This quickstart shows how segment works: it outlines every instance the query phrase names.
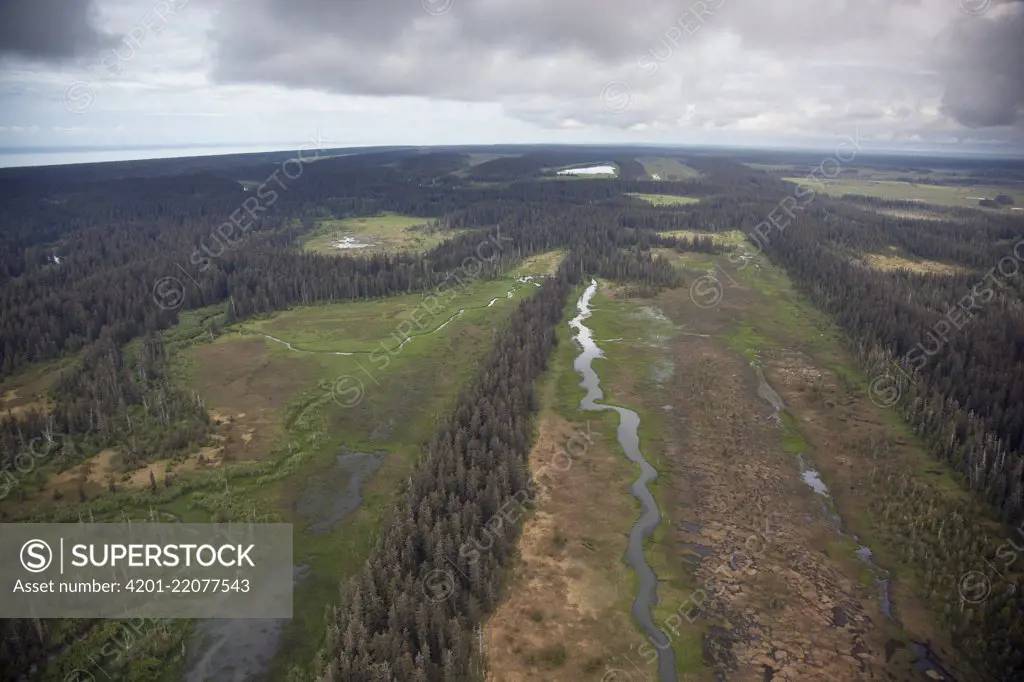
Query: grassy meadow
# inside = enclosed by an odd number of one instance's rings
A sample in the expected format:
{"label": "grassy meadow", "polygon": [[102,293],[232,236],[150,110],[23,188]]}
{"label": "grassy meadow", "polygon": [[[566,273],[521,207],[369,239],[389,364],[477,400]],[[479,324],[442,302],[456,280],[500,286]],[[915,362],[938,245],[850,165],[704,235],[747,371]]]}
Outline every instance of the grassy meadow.
{"label": "grassy meadow", "polygon": [[647,202],[655,206],[671,206],[688,205],[698,203],[700,199],[692,197],[669,195],[648,194],[640,193],[631,193],[627,195]]}
{"label": "grassy meadow", "polygon": [[[785,177],[784,180],[810,187],[816,191],[835,196],[849,194],[870,196],[882,199],[912,201],[943,206],[979,208],[979,199],[986,198],[992,199],[998,194],[1005,194],[1013,197],[1015,207],[1024,207],[1024,189],[1020,189],[979,185],[941,185],[921,184],[892,180],[856,178],[847,178],[825,179],[818,175],[812,181],[805,177]],[[998,209],[1011,214],[1010,208]],[[1020,210],[1011,213],[1021,214]]]}
{"label": "grassy meadow", "polygon": [[641,163],[651,180],[674,181],[694,179],[701,177],[700,172],[676,159],[671,157],[638,157],[637,161]]}
{"label": "grassy meadow", "polygon": [[[318,220],[311,231],[300,239],[300,246],[306,250],[331,255],[364,255],[370,253],[425,252],[456,235],[457,231],[443,231],[429,228],[432,219],[385,212],[377,216],[340,219]],[[353,243],[366,245],[359,248],[339,248],[334,244],[349,237]]]}
{"label": "grassy meadow", "polygon": [[[22,520],[76,520],[81,513],[97,521],[126,519],[195,522],[250,518],[295,523],[294,564],[302,570],[296,586],[293,619],[282,626],[279,648],[268,669],[272,679],[284,679],[290,669],[310,664],[324,633],[324,606],[337,601],[339,582],[360,570],[426,443],[489,349],[494,335],[522,299],[538,290],[534,284],[516,278],[550,273],[564,254],[557,252],[533,256],[500,280],[474,280],[439,305],[427,307],[420,293],[366,301],[295,308],[230,326],[223,326],[223,306],[183,313],[178,325],[163,332],[177,383],[200,396],[216,425],[209,447],[120,475],[117,492],[108,492],[101,483],[89,488],[91,498],[86,504],[67,494],[59,504],[50,495],[54,485],[77,485],[82,478],[101,478],[117,470],[118,452],[109,449],[66,473],[40,468],[38,492],[24,501],[3,500],[4,513]],[[151,671],[153,680],[179,680],[206,644],[186,638],[188,654],[170,656]],[[6,400],[22,401],[47,372],[39,370],[7,390]],[[353,452],[374,457],[372,470],[357,471],[344,463]],[[55,675],[61,676],[70,663],[59,656],[50,663]],[[174,636],[185,637],[188,622],[180,622]],[[220,319],[221,332],[214,338],[209,324]],[[238,656],[225,645],[216,658]],[[161,484],[150,491],[150,471]],[[172,486],[162,484],[169,471],[175,479]]]}

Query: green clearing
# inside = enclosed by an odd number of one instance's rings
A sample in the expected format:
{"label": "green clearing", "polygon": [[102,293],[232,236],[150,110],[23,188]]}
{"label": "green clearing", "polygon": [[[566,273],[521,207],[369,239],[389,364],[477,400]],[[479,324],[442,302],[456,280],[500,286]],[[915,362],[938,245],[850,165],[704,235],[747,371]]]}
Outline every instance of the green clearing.
{"label": "green clearing", "polygon": [[[469,167],[477,166],[478,165],[501,158],[505,158],[511,156],[507,154],[487,153],[470,153],[466,155],[468,158],[467,163]],[[457,171],[459,174],[461,171]]]}
{"label": "green clearing", "polygon": [[[842,353],[838,345],[843,337],[840,331],[795,288],[786,274],[761,255],[755,255],[746,268],[727,266],[727,259],[719,259],[719,265],[727,267],[737,286],[749,288],[761,293],[758,305],[744,311],[743,323],[723,335],[733,348],[750,357],[758,351],[782,347],[796,347],[811,354],[829,352],[829,364],[835,364]],[[729,296],[730,283],[723,274],[724,296]]]}
{"label": "green clearing", "polygon": [[[1018,189],[980,185],[962,186],[920,184],[890,180],[880,180],[857,178],[828,179],[816,178],[818,181],[795,177],[781,178],[833,196],[848,194],[871,196],[891,200],[906,200],[944,206],[979,208],[979,198],[993,198],[998,194],[1005,194],[1013,197],[1016,207],[1024,207],[1024,189]],[[1019,215],[1023,212],[1005,209],[991,209]]]}
{"label": "green clearing", "polygon": [[[480,317],[484,308],[494,299],[505,300],[510,291],[520,292],[533,286],[510,277],[496,280],[477,280],[445,304],[443,295],[439,302],[419,295],[412,295],[342,304],[297,308],[273,316],[236,325],[235,329],[242,334],[265,334],[292,344],[297,349],[319,354],[336,352],[368,355],[386,342],[389,347],[401,342],[406,333],[415,338],[429,334],[463,309],[459,321],[471,321]],[[335,369],[352,369],[357,358],[329,355],[316,356]],[[416,341],[407,345],[408,352],[415,353]]]}
{"label": "green clearing", "polygon": [[698,252],[688,252],[680,253],[674,249],[659,247],[651,249],[651,255],[664,258],[678,268],[687,268],[691,270],[700,270],[711,271],[716,270],[716,259],[711,255]]}
{"label": "green clearing", "polygon": [[62,369],[70,367],[76,360],[70,357],[60,360],[53,360],[32,365],[5,379],[0,385],[0,414],[8,414],[19,415],[30,410],[49,411],[52,401],[46,394],[59,379]]}
{"label": "green clearing", "polygon": [[933,261],[912,256],[906,256],[894,247],[889,247],[885,253],[873,253],[863,254],[863,259],[869,266],[879,270],[887,271],[896,270],[905,270],[918,273],[954,276],[968,271],[965,267],[956,264]]}
{"label": "green clearing", "polygon": [[[300,247],[306,250],[331,255],[364,255],[370,253],[396,253],[401,251],[424,252],[457,235],[458,231],[446,231],[431,225],[434,221],[430,219],[392,213],[383,213],[379,216],[322,220],[316,221],[312,230],[300,239]],[[347,239],[350,243],[367,245],[359,248],[338,248],[335,243]]]}
{"label": "green clearing", "polygon": [[[382,300],[290,310],[244,326],[248,334],[266,332],[299,348],[320,352],[300,353],[265,338],[259,341],[261,355],[247,364],[278,376],[272,365],[275,358],[300,363],[288,375],[306,377],[308,387],[287,405],[280,441],[301,446],[280,464],[288,473],[270,486],[258,486],[239,492],[240,500],[274,510],[286,520],[295,523],[295,564],[310,566],[311,574],[295,591],[295,617],[283,634],[280,652],[271,670],[272,679],[281,679],[293,665],[307,666],[318,648],[323,632],[324,605],[336,602],[339,582],[360,570],[383,526],[401,488],[435,427],[437,417],[447,413],[458,390],[468,381],[490,343],[492,337],[524,295],[531,295],[536,288],[510,279],[478,281],[433,313],[424,308],[419,294]],[[344,450],[384,453],[383,464],[362,488],[362,504],[326,534],[310,533],[298,509],[313,481],[336,479],[334,455]],[[235,398],[244,413],[252,399],[244,389],[263,384],[249,380],[240,385]],[[242,347],[257,339],[226,335],[208,348],[221,344]],[[211,388],[229,378],[216,376],[215,365],[204,368],[204,383]],[[406,331],[414,339],[395,353]],[[465,312],[435,333],[440,326],[463,308]],[[419,329],[408,321],[414,314],[420,321]],[[339,351],[358,353],[350,356],[334,355]],[[511,300],[506,293],[517,291]]]}
{"label": "green clearing", "polygon": [[566,254],[565,249],[560,249],[532,256],[524,259],[520,266],[514,269],[510,274],[517,276],[542,275],[553,275],[564,258]]}
{"label": "green clearing", "polygon": [[627,195],[638,199],[646,201],[656,206],[665,206],[688,205],[698,203],[701,199],[692,197],[669,195],[634,193],[628,193]]}
{"label": "green clearing", "polygon": [[667,236],[691,239],[698,237],[710,237],[713,243],[719,246],[739,248],[748,244],[746,234],[737,230],[725,232],[703,232],[688,230],[661,231],[660,234]]}
{"label": "green clearing", "polygon": [[[466,161],[464,167],[451,171],[451,175],[464,179],[468,179],[474,167],[491,161],[509,156],[505,154],[487,153],[469,153],[464,155]],[[487,185],[491,183],[474,183],[473,184]]]}
{"label": "green clearing", "polygon": [[697,170],[672,157],[638,157],[637,161],[642,165],[651,180],[674,181],[693,179],[701,177],[701,173]]}
{"label": "green clearing", "polygon": [[[220,454],[209,471],[193,465],[197,453],[159,467],[176,468],[174,486],[103,493],[85,503],[46,504],[36,520],[75,520],[80,512],[99,521],[125,517],[144,521],[156,513],[164,518],[192,522],[249,518],[295,523],[294,564],[310,569],[295,590],[294,617],[282,633],[279,651],[270,668],[269,679],[285,679],[290,669],[309,665],[323,638],[325,605],[337,602],[339,583],[361,569],[423,447],[491,345],[492,339],[524,296],[531,296],[538,288],[516,277],[547,272],[560,254],[540,254],[499,280],[476,280],[429,308],[420,293],[368,301],[297,308],[233,326],[223,325],[223,306],[184,313],[178,325],[164,332],[177,382],[203,397],[208,410],[220,421],[214,435]],[[344,491],[353,474],[339,465],[336,457],[345,452],[380,453],[381,465],[361,486],[361,504],[350,513],[335,517],[333,491]],[[167,655],[150,680],[180,680],[187,658]],[[60,655],[50,665],[56,679],[75,661]],[[299,352],[257,334],[265,333],[311,352]],[[214,340],[209,324],[216,318],[224,328]],[[176,642],[186,635],[188,622],[176,626]],[[413,339],[401,349],[396,348],[406,333]],[[162,468],[153,466],[162,482]]]}

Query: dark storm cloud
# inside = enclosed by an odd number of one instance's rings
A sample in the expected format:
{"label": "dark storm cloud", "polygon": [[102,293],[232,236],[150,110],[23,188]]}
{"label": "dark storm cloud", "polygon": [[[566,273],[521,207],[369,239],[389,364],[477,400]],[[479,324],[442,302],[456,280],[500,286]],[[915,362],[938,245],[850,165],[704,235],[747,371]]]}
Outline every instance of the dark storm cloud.
{"label": "dark storm cloud", "polygon": [[1014,6],[992,15],[959,24],[952,33],[951,39],[954,44],[952,58],[946,65],[946,87],[943,99],[943,110],[962,124],[973,128],[1014,125],[1020,125],[1024,103],[1024,2],[1016,2]]}
{"label": "dark storm cloud", "polygon": [[56,61],[91,55],[114,44],[117,38],[96,29],[92,21],[94,17],[94,4],[92,0],[3,0],[0,4],[0,56],[13,55],[35,60]]}

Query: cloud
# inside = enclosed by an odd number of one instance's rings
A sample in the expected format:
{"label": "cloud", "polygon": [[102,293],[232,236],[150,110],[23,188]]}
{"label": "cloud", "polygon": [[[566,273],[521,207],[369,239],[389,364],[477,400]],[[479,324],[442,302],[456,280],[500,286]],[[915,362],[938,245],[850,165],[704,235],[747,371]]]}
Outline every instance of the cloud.
{"label": "cloud", "polygon": [[[1020,27],[1005,9],[1015,3],[996,0],[984,15],[971,15],[955,0],[700,0],[690,4],[667,0],[446,0],[444,14],[431,14],[416,0],[254,0],[223,8],[209,34],[215,50],[211,77],[218,83],[261,83],[355,95],[419,97],[497,103],[518,119],[553,128],[581,125],[613,126],[622,130],[768,130],[846,135],[855,123],[898,136],[948,136],[954,128],[1015,124],[1020,100]],[[611,80],[626,82],[631,97],[626,111],[603,106],[599,95]],[[987,0],[963,0],[976,6]]]}
{"label": "cloud", "polygon": [[1024,2],[1003,5],[999,11],[991,11],[986,16],[959,24],[951,32],[952,53],[945,65],[945,90],[942,101],[943,110],[958,121],[972,128],[1021,125],[1024,108]]}
{"label": "cloud", "polygon": [[[1021,0],[423,0],[0,0],[0,124],[27,127],[37,122],[65,127],[79,123],[63,102],[69,82],[84,80],[97,92],[89,123],[105,130],[123,122],[144,138],[260,140],[271,130],[331,121],[346,140],[403,141],[596,141],[713,144],[818,144],[856,133],[878,140],[1024,147]],[[174,7],[154,19],[155,7]]]}
{"label": "cloud", "polygon": [[222,117],[226,115],[222,112],[210,112],[188,111],[169,112],[147,111],[142,113],[146,116],[167,117]]}
{"label": "cloud", "polygon": [[0,3],[0,56],[16,56],[32,60],[53,61],[63,61],[96,53],[115,44],[117,38],[96,28],[94,24],[96,12],[93,0],[10,0]]}

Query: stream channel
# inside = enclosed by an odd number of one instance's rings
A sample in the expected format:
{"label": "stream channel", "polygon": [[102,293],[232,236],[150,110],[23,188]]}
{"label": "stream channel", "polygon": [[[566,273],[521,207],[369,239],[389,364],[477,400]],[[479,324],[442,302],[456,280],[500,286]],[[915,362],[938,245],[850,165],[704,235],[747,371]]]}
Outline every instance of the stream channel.
{"label": "stream channel", "polygon": [[[870,547],[862,543],[857,535],[846,533],[843,529],[842,518],[826,483],[803,455],[798,454],[797,459],[802,480],[818,495],[823,498],[822,505],[823,514],[831,523],[837,534],[850,539],[858,545],[855,554],[873,576],[882,612],[890,622],[899,626],[903,624],[896,615],[891,595],[890,573],[873,561],[873,553]],[[913,666],[931,679],[949,682],[955,682],[954,676],[946,669],[936,653],[925,643],[910,641],[909,647],[915,658]],[[751,362],[758,377],[758,395],[769,403],[775,411],[771,418],[781,426],[782,422],[780,415],[786,408],[784,401],[768,382],[760,365]],[[904,646],[902,642],[892,639],[886,644],[887,660],[891,657],[893,651]]]}
{"label": "stream channel", "polygon": [[620,417],[616,438],[629,459],[640,467],[640,475],[632,484],[630,490],[641,505],[641,515],[630,532],[626,555],[627,560],[637,575],[639,587],[632,606],[632,616],[655,645],[657,651],[659,679],[663,682],[676,682],[677,678],[674,652],[667,636],[653,622],[652,609],[657,603],[656,591],[658,578],[644,556],[644,541],[651,536],[661,520],[661,514],[654,497],[647,487],[659,474],[644,458],[639,447],[639,414],[623,407],[598,403],[604,396],[597,373],[592,368],[592,360],[604,355],[594,340],[592,331],[583,324],[591,314],[590,302],[597,290],[597,282],[592,281],[577,303],[578,314],[569,324],[576,332],[573,338],[582,350],[574,362],[574,368],[583,378],[580,385],[586,389],[586,395],[580,403],[580,409],[591,411],[614,410]]}

